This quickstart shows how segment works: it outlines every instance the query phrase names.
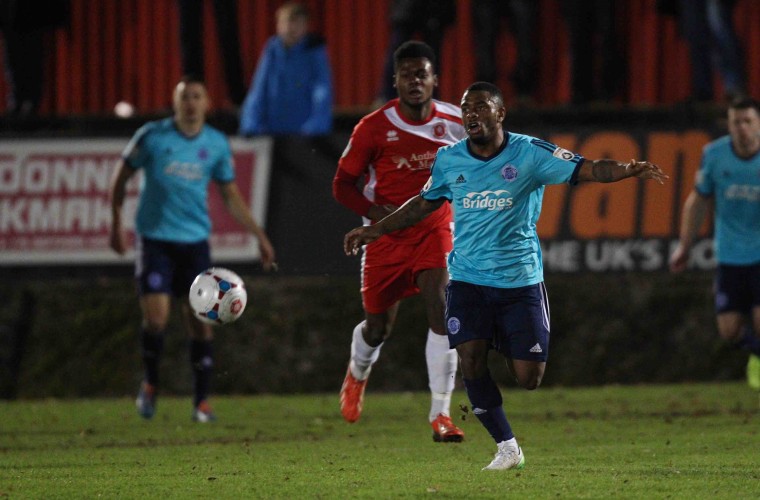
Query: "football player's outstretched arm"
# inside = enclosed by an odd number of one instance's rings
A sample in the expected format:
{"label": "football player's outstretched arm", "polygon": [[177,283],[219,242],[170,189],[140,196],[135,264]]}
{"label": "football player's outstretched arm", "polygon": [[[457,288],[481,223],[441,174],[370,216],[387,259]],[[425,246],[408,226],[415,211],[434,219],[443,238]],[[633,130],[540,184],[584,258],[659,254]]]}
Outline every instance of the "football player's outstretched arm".
{"label": "football player's outstretched arm", "polygon": [[437,209],[444,203],[444,199],[429,201],[418,195],[411,198],[395,211],[374,225],[355,228],[344,236],[344,251],[347,255],[356,254],[363,245],[370,243],[381,236],[413,225],[419,222]]}
{"label": "football player's outstretched arm", "polygon": [[633,177],[645,179],[652,179],[662,184],[669,177],[656,165],[647,161],[637,161],[633,159],[626,163],[622,163],[615,160],[607,159],[600,159],[592,161],[587,159],[581,167],[577,177],[578,181],[588,181],[604,183],[616,182],[626,178]]}

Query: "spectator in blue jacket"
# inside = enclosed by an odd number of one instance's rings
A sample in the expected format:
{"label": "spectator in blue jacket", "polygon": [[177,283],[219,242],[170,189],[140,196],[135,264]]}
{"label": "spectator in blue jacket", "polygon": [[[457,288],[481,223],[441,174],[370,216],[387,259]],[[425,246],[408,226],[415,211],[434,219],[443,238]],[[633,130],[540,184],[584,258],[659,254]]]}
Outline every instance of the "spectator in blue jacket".
{"label": "spectator in blue jacket", "polygon": [[329,133],[332,126],[332,110],[333,96],[331,71],[324,39],[308,32],[309,12],[305,6],[296,2],[287,2],[276,11],[276,35],[268,40],[252,79],[251,85],[241,109],[240,134],[244,136],[278,134],[319,135]]}

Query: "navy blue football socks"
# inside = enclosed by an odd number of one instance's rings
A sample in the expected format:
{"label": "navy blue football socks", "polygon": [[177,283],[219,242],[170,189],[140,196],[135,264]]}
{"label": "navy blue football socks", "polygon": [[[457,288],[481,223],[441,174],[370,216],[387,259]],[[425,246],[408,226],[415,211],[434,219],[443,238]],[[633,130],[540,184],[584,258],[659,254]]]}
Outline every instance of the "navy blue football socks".
{"label": "navy blue football socks", "polygon": [[145,381],[152,386],[157,386],[159,381],[159,366],[164,346],[164,336],[163,332],[157,333],[149,332],[142,328],[142,336],[141,340],[142,346],[142,355],[145,371]]}
{"label": "navy blue football socks", "polygon": [[503,400],[499,388],[490,376],[488,372],[484,377],[477,379],[463,379],[466,390],[471,403],[473,412],[482,424],[497,443],[511,439],[515,437],[505,415],[502,405]]}
{"label": "navy blue football socks", "polygon": [[197,406],[201,401],[206,400],[210,392],[210,388],[213,365],[213,350],[211,341],[196,340],[192,340],[190,347],[190,358],[194,379],[194,406]]}

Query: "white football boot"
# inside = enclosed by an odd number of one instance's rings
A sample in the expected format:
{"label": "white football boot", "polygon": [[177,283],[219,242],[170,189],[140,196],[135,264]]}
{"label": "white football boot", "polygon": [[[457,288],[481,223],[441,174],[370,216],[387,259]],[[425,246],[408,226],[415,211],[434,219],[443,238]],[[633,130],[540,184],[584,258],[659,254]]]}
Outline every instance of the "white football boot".
{"label": "white football boot", "polygon": [[521,469],[525,466],[525,458],[520,446],[509,446],[506,441],[505,441],[498,444],[498,450],[494,458],[490,464],[481,470],[496,470]]}

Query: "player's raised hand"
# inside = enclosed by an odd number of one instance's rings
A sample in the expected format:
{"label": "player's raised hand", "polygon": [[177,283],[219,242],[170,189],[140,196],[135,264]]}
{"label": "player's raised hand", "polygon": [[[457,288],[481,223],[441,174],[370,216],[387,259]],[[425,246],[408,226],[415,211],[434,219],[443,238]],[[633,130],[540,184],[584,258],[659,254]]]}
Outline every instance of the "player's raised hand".
{"label": "player's raised hand", "polygon": [[663,172],[659,166],[647,161],[637,161],[633,159],[626,165],[626,171],[629,177],[636,177],[646,179],[653,179],[664,185],[664,181],[670,177]]}
{"label": "player's raised hand", "polygon": [[355,255],[358,253],[362,246],[378,239],[382,234],[373,226],[363,226],[354,229],[347,233],[344,238],[344,251],[346,255]]}

